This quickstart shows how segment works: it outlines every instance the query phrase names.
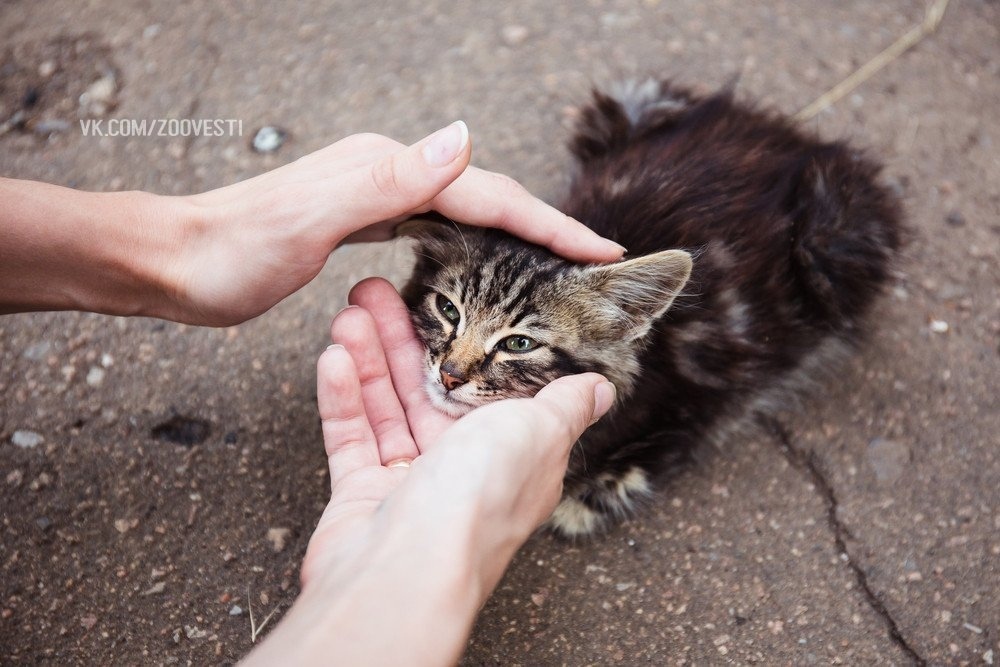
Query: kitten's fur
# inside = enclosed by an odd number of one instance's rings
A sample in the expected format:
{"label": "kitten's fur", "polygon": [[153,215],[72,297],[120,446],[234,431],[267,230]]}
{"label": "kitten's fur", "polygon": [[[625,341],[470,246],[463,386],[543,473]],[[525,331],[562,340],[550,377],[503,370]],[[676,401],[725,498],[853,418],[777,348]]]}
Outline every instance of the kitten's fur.
{"label": "kitten's fur", "polygon": [[[598,93],[582,113],[571,146],[581,168],[561,209],[601,234],[628,247],[630,259],[612,265],[580,267],[498,231],[429,223],[410,224],[408,233],[419,239],[418,262],[404,293],[418,332],[429,348],[427,392],[441,409],[456,414],[504,397],[529,396],[557,376],[585,371],[600,371],[616,384],[619,398],[611,413],[584,434],[572,455],[563,500],[550,521],[565,536],[587,535],[629,515],[651,491],[651,480],[685,457],[697,442],[718,435],[754,410],[765,409],[777,391],[826,363],[829,351],[855,343],[866,312],[888,279],[901,234],[897,203],[876,181],[878,167],[844,144],[820,142],[782,119],[736,103],[729,92],[701,98],[665,82],[647,81],[610,95]],[[527,346],[517,335],[536,340],[539,347],[525,351],[507,349]]]}

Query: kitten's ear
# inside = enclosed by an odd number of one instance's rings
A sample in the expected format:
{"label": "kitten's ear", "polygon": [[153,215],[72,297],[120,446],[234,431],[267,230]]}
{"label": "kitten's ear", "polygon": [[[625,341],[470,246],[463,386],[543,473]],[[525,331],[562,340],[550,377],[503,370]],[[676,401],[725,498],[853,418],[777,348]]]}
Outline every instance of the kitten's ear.
{"label": "kitten's ear", "polygon": [[442,216],[431,212],[420,217],[407,220],[396,226],[393,233],[396,238],[403,237],[413,238],[429,249],[449,248],[453,246],[462,244],[461,233],[455,223]]}
{"label": "kitten's ear", "polygon": [[589,286],[605,298],[608,308],[604,311],[621,329],[620,333],[629,341],[640,338],[648,332],[654,321],[666,311],[689,279],[692,268],[691,254],[680,250],[668,250],[612,264],[595,266],[585,269],[584,276]]}

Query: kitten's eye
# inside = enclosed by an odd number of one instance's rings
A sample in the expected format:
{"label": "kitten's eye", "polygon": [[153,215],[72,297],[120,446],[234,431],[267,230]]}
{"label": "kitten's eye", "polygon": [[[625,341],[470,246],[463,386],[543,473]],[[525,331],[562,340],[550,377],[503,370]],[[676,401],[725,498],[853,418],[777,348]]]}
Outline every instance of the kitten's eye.
{"label": "kitten's eye", "polygon": [[526,352],[536,349],[539,345],[535,340],[525,336],[517,335],[506,337],[500,344],[506,351],[521,352]]}
{"label": "kitten's eye", "polygon": [[461,316],[459,311],[455,305],[448,299],[444,295],[438,294],[436,298],[436,303],[439,310],[449,322],[456,323],[460,320]]}

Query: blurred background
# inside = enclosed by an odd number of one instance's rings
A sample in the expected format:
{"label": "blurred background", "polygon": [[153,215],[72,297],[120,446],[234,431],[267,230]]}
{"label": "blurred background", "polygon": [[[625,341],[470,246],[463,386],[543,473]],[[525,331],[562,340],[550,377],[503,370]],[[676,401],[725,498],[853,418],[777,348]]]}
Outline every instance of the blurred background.
{"label": "blurred background", "polygon": [[[787,423],[787,439],[762,433],[711,453],[667,488],[648,514],[591,543],[564,543],[543,534],[530,541],[480,617],[465,659],[468,664],[908,663],[995,664],[1000,621],[1000,380],[1000,5],[994,0],[955,0],[935,33],[806,125],[827,137],[847,138],[886,163],[885,181],[902,196],[915,233],[900,282],[880,307],[878,332],[838,381]],[[924,18],[923,1],[594,0],[574,2],[150,2],[146,0],[4,0],[0,13],[0,174],[95,190],[143,189],[168,195],[203,191],[256,175],[359,131],[379,132],[409,143],[460,117],[471,127],[476,165],[511,175],[556,204],[573,171],[564,144],[576,109],[592,87],[635,76],[671,77],[706,92],[739,77],[738,95],[790,114],[803,108]],[[297,568],[329,488],[314,403],[314,364],[350,285],[369,274],[405,279],[410,260],[405,246],[342,248],[313,284],[253,322],[222,330],[73,313],[0,316],[0,663],[230,663],[245,655],[266,614],[279,618],[297,595]],[[87,136],[80,120],[233,119],[243,135],[168,137]]]}

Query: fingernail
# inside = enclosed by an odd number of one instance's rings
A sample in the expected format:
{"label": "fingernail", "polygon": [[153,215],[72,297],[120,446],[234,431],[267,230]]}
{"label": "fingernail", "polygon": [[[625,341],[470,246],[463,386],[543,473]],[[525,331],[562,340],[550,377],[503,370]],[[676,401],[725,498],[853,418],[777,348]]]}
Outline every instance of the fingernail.
{"label": "fingernail", "polygon": [[335,316],[334,319],[341,314],[348,310],[356,308],[359,308],[359,306],[352,304],[347,306],[346,306],[339,311],[338,312]]}
{"label": "fingernail", "polygon": [[610,382],[605,381],[599,384],[595,388],[595,409],[593,415],[592,424],[605,415],[612,406],[615,400],[616,394],[616,387]]}
{"label": "fingernail", "polygon": [[336,349],[339,350],[344,350],[346,349],[343,345],[339,344],[331,344],[325,349],[328,351]]}
{"label": "fingernail", "polygon": [[389,468],[402,467],[409,468],[413,461],[413,459],[407,458],[400,458],[384,464],[385,468]]}
{"label": "fingernail", "polygon": [[613,241],[607,240],[607,244],[612,247],[619,251],[622,256],[626,255],[628,251],[625,247]]}
{"label": "fingernail", "polygon": [[468,128],[464,122],[459,120],[431,135],[426,141],[422,149],[423,156],[427,164],[432,167],[443,167],[454,161],[463,151],[468,142],[469,136]]}

